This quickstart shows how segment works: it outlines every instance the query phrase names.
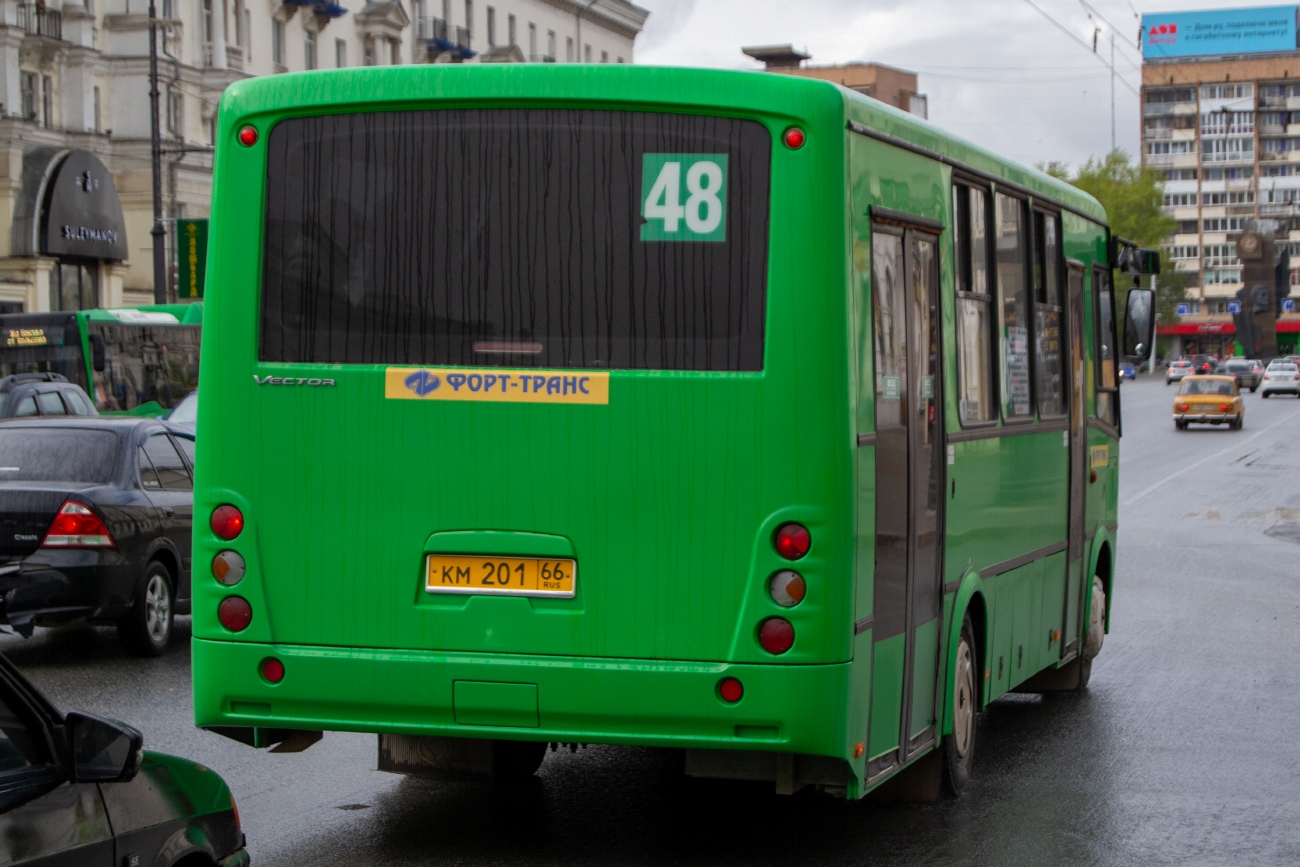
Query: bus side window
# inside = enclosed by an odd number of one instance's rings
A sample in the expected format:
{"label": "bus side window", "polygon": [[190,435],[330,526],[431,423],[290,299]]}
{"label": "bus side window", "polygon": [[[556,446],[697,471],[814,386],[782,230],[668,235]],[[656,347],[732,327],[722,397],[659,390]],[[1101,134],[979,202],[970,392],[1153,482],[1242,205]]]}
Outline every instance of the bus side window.
{"label": "bus side window", "polygon": [[1107,270],[1099,268],[1094,270],[1094,280],[1096,312],[1096,356],[1097,373],[1094,380],[1096,391],[1095,397],[1097,418],[1113,426],[1117,424],[1116,411],[1117,390],[1113,305],[1110,274]]}
{"label": "bus side window", "polygon": [[1034,346],[1035,350],[1034,369],[1040,418],[1064,416],[1065,408],[1062,343],[1061,254],[1059,220],[1057,215],[1035,210],[1035,251],[1033,277],[1034,281]]}
{"label": "bus side window", "polygon": [[1026,260],[1026,205],[1022,200],[998,193],[995,198],[996,208],[998,323],[1000,350],[1000,391],[1004,419],[1027,419],[1033,416],[1030,365],[1030,335],[1027,299]]}
{"label": "bus side window", "polygon": [[989,273],[988,193],[982,189],[954,184],[953,230],[956,253],[956,304],[958,359],[958,402],[960,423],[964,426],[995,421],[997,417],[992,368]]}

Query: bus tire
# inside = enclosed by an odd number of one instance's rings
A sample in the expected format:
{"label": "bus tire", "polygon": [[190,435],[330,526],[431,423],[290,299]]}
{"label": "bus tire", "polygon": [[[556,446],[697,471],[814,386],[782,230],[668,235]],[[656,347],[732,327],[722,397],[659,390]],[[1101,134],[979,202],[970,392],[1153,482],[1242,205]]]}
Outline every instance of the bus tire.
{"label": "bus tire", "polygon": [[1089,625],[1082,656],[1089,664],[1100,652],[1104,643],[1107,599],[1104,585],[1100,576],[1094,576],[1089,617]]}
{"label": "bus tire", "polygon": [[141,580],[131,611],[117,622],[118,636],[127,650],[136,655],[149,657],[162,655],[170,643],[174,622],[174,599],[172,578],[165,565],[156,560],[149,563]]}
{"label": "bus tire", "polygon": [[941,748],[943,752],[943,787],[951,795],[960,795],[969,781],[974,757],[978,700],[977,674],[979,663],[974,630],[969,614],[964,617],[955,659],[952,692],[952,732],[944,737]]}
{"label": "bus tire", "polygon": [[547,748],[547,742],[497,740],[493,742],[493,755],[491,777],[492,783],[517,784],[532,778],[543,762]]}

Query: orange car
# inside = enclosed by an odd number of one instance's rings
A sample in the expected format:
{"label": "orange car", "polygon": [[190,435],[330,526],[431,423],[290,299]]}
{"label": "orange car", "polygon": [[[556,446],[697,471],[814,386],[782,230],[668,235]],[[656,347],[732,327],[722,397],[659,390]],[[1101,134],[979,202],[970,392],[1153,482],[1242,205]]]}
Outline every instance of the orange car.
{"label": "orange car", "polygon": [[1244,406],[1235,377],[1228,375],[1192,375],[1183,378],[1173,406],[1173,417],[1176,428],[1182,430],[1192,423],[1220,425],[1226,423],[1233,429],[1241,430],[1244,420]]}

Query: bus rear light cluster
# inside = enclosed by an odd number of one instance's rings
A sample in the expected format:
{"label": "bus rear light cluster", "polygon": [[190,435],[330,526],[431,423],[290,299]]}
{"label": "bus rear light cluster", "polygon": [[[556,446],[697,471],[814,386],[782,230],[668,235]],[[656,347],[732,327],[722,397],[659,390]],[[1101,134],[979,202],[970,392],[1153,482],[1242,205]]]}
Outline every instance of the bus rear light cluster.
{"label": "bus rear light cluster", "polygon": [[763,649],[772,654],[777,655],[784,654],[793,646],[795,635],[792,624],[783,618],[777,617],[766,618],[760,625],[758,632],[758,640]]}
{"label": "bus rear light cluster", "polygon": [[111,535],[101,518],[89,507],[83,504],[68,500],[62,506],[52,522],[41,544],[42,547],[116,547]]}
{"label": "bus rear light cluster", "polygon": [[247,628],[251,622],[252,612],[251,606],[247,600],[237,596],[225,598],[218,606],[218,619],[222,626],[232,632],[240,632]]}
{"label": "bus rear light cluster", "polygon": [[773,575],[769,582],[769,592],[773,600],[779,605],[787,608],[797,606],[806,596],[806,582],[800,574],[792,570],[782,570]]}
{"label": "bus rear light cluster", "polygon": [[235,551],[225,550],[215,556],[212,565],[212,571],[215,578],[221,583],[227,586],[233,586],[239,583],[246,573],[246,564],[243,557]]}
{"label": "bus rear light cluster", "polygon": [[773,543],[778,554],[787,560],[797,560],[803,557],[809,552],[811,545],[811,539],[809,531],[803,525],[793,522],[788,522],[778,527],[774,535]]}
{"label": "bus rear light cluster", "polygon": [[260,665],[260,672],[264,679],[270,683],[277,684],[283,680],[285,673],[285,668],[283,662],[273,657],[264,659]]}
{"label": "bus rear light cluster", "polygon": [[229,504],[223,504],[213,511],[210,521],[211,530],[222,540],[231,541],[240,535],[244,526],[244,517],[238,508]]}
{"label": "bus rear light cluster", "polygon": [[727,677],[718,682],[718,694],[725,702],[733,704],[739,702],[743,696],[744,692],[743,685],[738,679],[731,677]]}

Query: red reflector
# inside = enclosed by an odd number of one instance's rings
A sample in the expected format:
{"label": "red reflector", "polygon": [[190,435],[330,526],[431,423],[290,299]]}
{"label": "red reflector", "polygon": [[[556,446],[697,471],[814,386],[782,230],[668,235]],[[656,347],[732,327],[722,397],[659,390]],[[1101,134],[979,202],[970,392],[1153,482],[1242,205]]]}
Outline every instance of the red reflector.
{"label": "red reflector", "polygon": [[774,536],[774,545],[778,553],[786,559],[795,560],[799,559],[806,555],[810,549],[811,541],[809,531],[800,524],[791,522],[781,525],[777,530]]}
{"label": "red reflector", "polygon": [[89,506],[69,500],[64,503],[52,522],[42,543],[42,547],[114,547],[114,542],[106,526],[96,513]]}
{"label": "red reflector", "polygon": [[758,634],[759,643],[767,652],[778,655],[784,653],[790,649],[794,642],[794,633],[793,626],[784,618],[772,617],[765,620],[760,624]]}
{"label": "red reflector", "polygon": [[721,680],[718,685],[718,691],[721,698],[728,703],[737,703],[743,696],[743,686],[740,681],[734,678],[729,677]]}
{"label": "red reflector", "polygon": [[283,663],[279,660],[275,658],[266,658],[261,664],[261,674],[270,683],[278,683],[284,678],[285,670]]}
{"label": "red reflector", "polygon": [[218,619],[222,626],[233,632],[239,632],[245,629],[251,623],[252,615],[251,605],[245,599],[235,596],[225,598],[220,604],[218,610]]}
{"label": "red reflector", "polygon": [[211,517],[210,523],[212,531],[221,539],[228,541],[235,539],[242,531],[244,524],[244,517],[238,508],[232,505],[224,504],[216,508]]}
{"label": "red reflector", "polygon": [[799,149],[805,144],[806,138],[804,131],[796,127],[794,127],[787,130],[784,135],[784,143],[791,149]]}
{"label": "red reflector", "polygon": [[256,128],[252,126],[245,126],[238,131],[238,139],[241,144],[249,148],[258,142],[258,132]]}

